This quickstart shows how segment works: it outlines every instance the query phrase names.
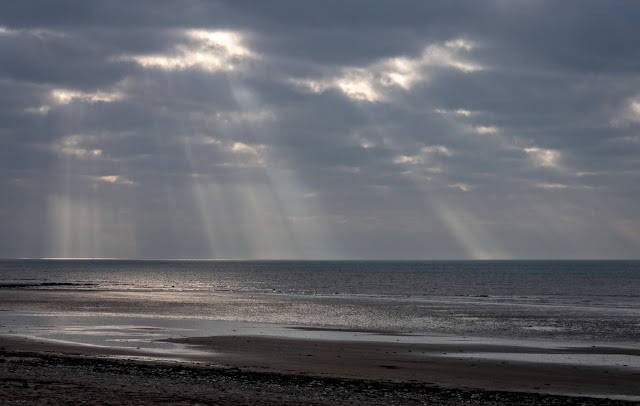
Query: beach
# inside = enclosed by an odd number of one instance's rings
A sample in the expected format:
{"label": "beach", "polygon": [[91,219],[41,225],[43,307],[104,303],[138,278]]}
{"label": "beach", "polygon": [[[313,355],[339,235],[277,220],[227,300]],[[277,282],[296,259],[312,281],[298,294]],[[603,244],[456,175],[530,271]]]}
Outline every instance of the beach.
{"label": "beach", "polygon": [[[541,288],[527,296],[485,295],[402,295],[376,287],[377,279],[417,276],[432,284],[440,280],[427,269],[422,276],[412,263],[409,270],[387,270],[388,266],[376,264],[382,271],[367,277],[366,271],[344,269],[330,273],[323,264],[267,264],[258,273],[246,271],[253,264],[222,264],[232,271],[220,272],[217,263],[85,263],[72,261],[63,263],[25,263],[34,274],[28,277],[6,271],[0,287],[0,405],[37,404],[186,404],[253,405],[327,404],[394,405],[419,404],[440,405],[637,404],[640,400],[640,349],[636,341],[639,317],[636,297],[610,290],[606,295],[546,295]],[[348,279],[361,281],[352,291],[333,293]],[[463,275],[485,281],[472,266]],[[265,275],[280,278],[276,290]],[[297,273],[306,266],[312,268],[302,280]],[[222,288],[208,280],[225,280]],[[493,277],[501,281],[507,273]]]}
{"label": "beach", "polygon": [[640,402],[640,0],[293,1],[234,0],[0,0],[0,405],[104,405],[626,405]]}
{"label": "beach", "polygon": [[[171,355],[141,350],[108,348],[3,336],[0,340],[0,398],[3,405],[80,403],[97,404],[270,404],[440,404],[445,405],[468,404],[629,404],[634,402],[594,397],[611,391],[637,397],[640,371],[626,372],[620,369],[549,365],[521,362],[483,361],[425,355],[421,352],[501,350],[476,346],[442,345],[409,346],[397,344],[369,343],[254,337],[210,337],[174,340],[188,343],[210,355],[194,354],[171,360]],[[615,351],[610,349],[584,349],[583,353]],[[548,395],[555,392],[572,393],[573,396]]]}

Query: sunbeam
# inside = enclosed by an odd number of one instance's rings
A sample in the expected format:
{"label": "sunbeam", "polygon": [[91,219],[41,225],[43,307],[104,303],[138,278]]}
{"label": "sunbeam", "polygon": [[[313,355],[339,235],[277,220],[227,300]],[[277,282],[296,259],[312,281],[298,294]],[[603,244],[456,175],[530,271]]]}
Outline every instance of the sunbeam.
{"label": "sunbeam", "polygon": [[[284,13],[277,8],[203,2],[168,9],[159,4],[153,17],[144,6],[130,10],[136,21],[88,0],[78,26],[69,13],[46,13],[33,21],[7,5],[0,14],[0,48],[8,58],[0,71],[0,191],[0,255],[41,257],[228,258],[346,259],[483,258],[635,257],[640,240],[637,210],[640,140],[640,89],[629,69],[634,65],[633,25],[616,18],[635,15],[636,7],[625,6],[624,13],[603,14],[596,6],[580,8],[576,14],[610,29],[601,41],[590,41],[589,26],[562,12],[547,20],[546,5],[506,7],[502,3],[456,9],[440,5],[362,6],[356,3],[337,11],[332,4]],[[557,49],[543,43],[552,36],[564,39]],[[358,25],[346,17],[358,14]],[[26,14],[43,12],[32,6]]]}
{"label": "sunbeam", "polygon": [[50,182],[51,190],[47,200],[47,230],[44,235],[47,257],[77,258],[132,257],[137,256],[137,245],[135,239],[131,191],[138,184],[126,176],[117,174],[129,172],[125,164],[108,158],[95,144],[106,136],[99,134],[76,134],[72,132],[85,115],[90,115],[87,111],[96,102],[89,100],[70,100],[57,111],[68,118],[60,129],[66,134],[51,144],[51,150],[56,154],[57,160]]}
{"label": "sunbeam", "polygon": [[[359,109],[368,122],[368,131],[376,133],[376,140],[382,140],[383,145],[377,145],[386,149],[393,157],[390,164],[402,170],[401,174],[421,198],[422,202],[421,224],[439,225],[443,227],[437,238],[447,240],[453,237],[460,247],[444,254],[445,258],[456,252],[453,257],[475,259],[486,259],[505,258],[505,253],[501,250],[500,245],[479,219],[471,212],[462,208],[462,206],[448,201],[446,196],[451,194],[452,184],[447,183],[447,172],[439,166],[456,152],[443,145],[427,145],[428,140],[424,140],[422,147],[416,148],[414,139],[402,139],[382,132],[379,117],[372,114],[364,105]],[[377,146],[375,141],[359,138],[358,142],[366,151]],[[462,192],[469,192],[469,185],[459,186]],[[409,156],[406,151],[411,151],[418,154]],[[425,250],[430,242],[424,240]]]}

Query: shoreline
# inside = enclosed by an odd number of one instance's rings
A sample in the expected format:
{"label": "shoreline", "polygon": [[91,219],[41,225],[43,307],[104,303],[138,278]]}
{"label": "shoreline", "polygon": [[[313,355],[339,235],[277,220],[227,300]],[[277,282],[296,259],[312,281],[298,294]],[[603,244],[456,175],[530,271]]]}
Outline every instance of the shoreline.
{"label": "shoreline", "polygon": [[[70,289],[55,287],[44,289],[0,288],[0,406],[49,403],[138,404],[266,404],[455,405],[552,404],[619,405],[640,404],[640,349],[634,336],[636,309],[573,305],[568,310],[554,305],[461,302],[447,299],[396,299],[299,296],[218,292]],[[574,324],[580,328],[574,334],[571,329]]]}
{"label": "shoreline", "polygon": [[[98,387],[109,392],[125,388],[123,397],[113,404],[134,404],[214,402],[228,405],[260,403],[269,404],[323,404],[349,404],[348,399],[356,404],[411,404],[411,402],[448,405],[459,404],[463,400],[469,404],[634,404],[640,400],[640,370],[628,367],[617,368],[581,365],[551,364],[467,358],[440,354],[472,352],[537,353],[541,348],[454,343],[424,344],[381,342],[358,342],[258,336],[226,336],[169,338],[162,341],[178,344],[178,350],[157,350],[85,345],[14,336],[0,336],[0,376],[5,386],[0,388],[0,398],[13,401],[45,399],[58,395],[60,400],[85,399],[100,404],[109,404],[109,398],[100,399],[101,393],[86,387]],[[614,353],[622,351],[637,357],[640,350],[611,347],[605,348],[581,347],[572,349],[573,354]]]}

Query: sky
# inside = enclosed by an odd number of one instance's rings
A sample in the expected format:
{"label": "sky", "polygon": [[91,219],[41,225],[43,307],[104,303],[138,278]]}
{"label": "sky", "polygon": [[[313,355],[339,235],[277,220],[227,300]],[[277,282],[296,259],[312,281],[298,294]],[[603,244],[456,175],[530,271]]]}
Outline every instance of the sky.
{"label": "sky", "polygon": [[205,0],[20,1],[0,3],[0,258],[421,259],[624,259],[640,257],[640,7],[638,1],[544,0],[395,1]]}

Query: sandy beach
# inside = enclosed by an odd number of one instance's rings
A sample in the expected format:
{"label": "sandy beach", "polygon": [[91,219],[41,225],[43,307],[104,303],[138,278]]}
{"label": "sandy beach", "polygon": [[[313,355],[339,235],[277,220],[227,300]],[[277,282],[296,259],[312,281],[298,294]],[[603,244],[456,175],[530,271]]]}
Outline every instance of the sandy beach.
{"label": "sandy beach", "polygon": [[[126,267],[148,265],[152,271],[134,274],[123,288],[102,280],[102,274],[89,267],[59,279],[81,285],[39,285],[27,278],[18,286],[0,287],[0,405],[86,404],[139,405],[166,404],[267,405],[541,405],[623,405],[640,403],[640,349],[636,341],[637,308],[633,301],[605,302],[595,305],[568,299],[556,304],[540,298],[448,297],[419,297],[368,295],[306,295],[198,289],[189,290],[186,280],[178,288],[163,288],[155,272],[156,264],[125,263]],[[103,285],[86,287],[97,280]]]}
{"label": "sandy beach", "polygon": [[[464,358],[464,352],[534,353],[541,349],[484,345],[376,343],[242,336],[179,338],[167,340],[195,350],[174,354],[142,349],[91,346],[3,335],[0,339],[0,405],[27,404],[222,404],[228,405],[251,404],[368,404],[436,404],[441,405],[486,404],[630,404],[640,396],[640,371],[634,368],[618,368]],[[640,355],[632,349],[587,347],[564,350],[563,354],[626,353],[633,356]],[[605,399],[614,392],[619,399]]]}

